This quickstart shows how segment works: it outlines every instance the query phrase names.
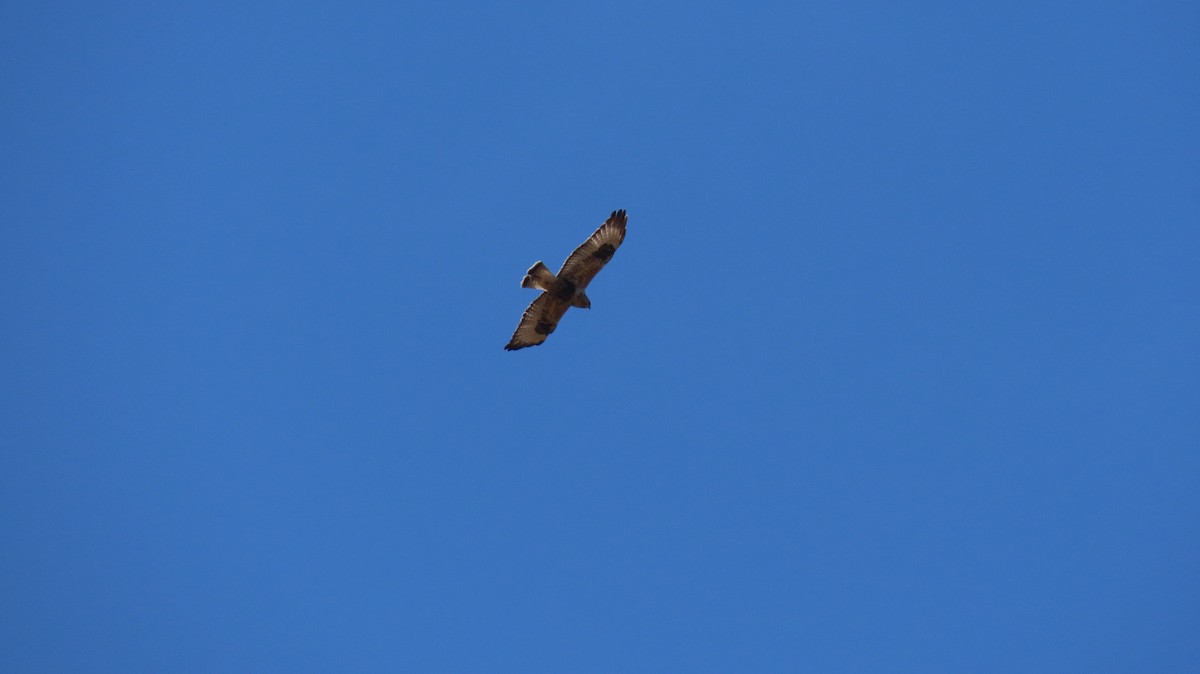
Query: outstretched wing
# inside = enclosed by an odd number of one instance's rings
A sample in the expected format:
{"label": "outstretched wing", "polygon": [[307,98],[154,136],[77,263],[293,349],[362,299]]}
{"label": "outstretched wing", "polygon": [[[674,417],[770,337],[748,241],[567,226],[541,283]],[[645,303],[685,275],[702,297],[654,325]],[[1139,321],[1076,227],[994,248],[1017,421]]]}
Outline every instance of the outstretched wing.
{"label": "outstretched wing", "polygon": [[611,258],[625,237],[627,218],[626,212],[622,209],[613,212],[606,222],[569,256],[558,273],[558,277],[571,280],[579,289],[584,289]]}
{"label": "outstretched wing", "polygon": [[542,344],[555,329],[559,321],[570,306],[569,302],[554,297],[551,293],[544,292],[533,301],[525,311],[517,328],[510,342],[505,346],[505,350],[516,350],[522,348]]}

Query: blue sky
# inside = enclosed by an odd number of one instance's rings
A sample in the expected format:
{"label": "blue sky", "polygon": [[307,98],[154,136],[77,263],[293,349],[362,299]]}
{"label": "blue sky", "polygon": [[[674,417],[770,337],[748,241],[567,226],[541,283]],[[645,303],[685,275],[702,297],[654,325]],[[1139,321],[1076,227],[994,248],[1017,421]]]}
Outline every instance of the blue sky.
{"label": "blue sky", "polygon": [[[1181,672],[1200,668],[1200,312],[1200,77],[1200,8],[1190,2],[500,3],[7,3],[0,18],[0,670],[28,672],[429,672],[442,671]],[[532,293],[517,284],[536,259],[555,267],[617,207],[630,211],[627,241],[590,288],[591,311],[571,310],[546,345],[513,353],[502,351]]]}

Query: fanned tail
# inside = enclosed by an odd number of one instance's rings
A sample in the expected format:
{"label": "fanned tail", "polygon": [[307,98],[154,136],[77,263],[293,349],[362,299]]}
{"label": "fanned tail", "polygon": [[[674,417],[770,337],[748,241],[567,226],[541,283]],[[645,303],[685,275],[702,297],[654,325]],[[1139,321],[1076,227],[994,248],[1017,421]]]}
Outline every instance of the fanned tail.
{"label": "fanned tail", "polygon": [[531,288],[544,291],[549,289],[557,278],[543,262],[539,261],[528,270],[521,283],[521,287],[526,288]]}

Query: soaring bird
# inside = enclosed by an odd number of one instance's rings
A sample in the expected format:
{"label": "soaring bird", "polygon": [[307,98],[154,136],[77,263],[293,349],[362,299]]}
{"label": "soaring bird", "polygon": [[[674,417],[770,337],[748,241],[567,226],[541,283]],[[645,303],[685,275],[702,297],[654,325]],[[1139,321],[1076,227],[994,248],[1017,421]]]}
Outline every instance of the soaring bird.
{"label": "soaring bird", "polygon": [[625,238],[627,218],[625,210],[617,210],[581,245],[568,257],[556,276],[541,260],[534,264],[522,279],[521,287],[544,291],[526,309],[512,338],[504,349],[513,350],[542,344],[555,329],[559,321],[570,307],[590,308],[590,300],[585,293],[587,286],[612,257]]}

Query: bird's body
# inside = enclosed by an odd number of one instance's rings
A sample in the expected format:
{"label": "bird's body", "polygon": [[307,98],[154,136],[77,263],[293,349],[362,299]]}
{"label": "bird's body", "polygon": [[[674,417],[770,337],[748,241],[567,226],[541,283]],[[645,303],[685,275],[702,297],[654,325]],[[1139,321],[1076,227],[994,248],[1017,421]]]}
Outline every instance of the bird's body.
{"label": "bird's body", "polygon": [[533,265],[522,280],[521,286],[544,291],[526,310],[510,342],[505,346],[505,350],[514,350],[543,343],[570,307],[591,308],[590,300],[585,292],[589,283],[611,258],[624,239],[628,217],[623,209],[613,212],[606,222],[567,258],[558,274],[554,274],[540,261]]}
{"label": "bird's body", "polygon": [[537,289],[550,293],[557,299],[566,301],[572,306],[583,308],[590,308],[590,301],[580,286],[571,278],[555,276],[540,260],[527,273],[522,282],[522,287]]}

